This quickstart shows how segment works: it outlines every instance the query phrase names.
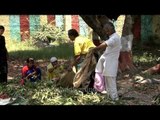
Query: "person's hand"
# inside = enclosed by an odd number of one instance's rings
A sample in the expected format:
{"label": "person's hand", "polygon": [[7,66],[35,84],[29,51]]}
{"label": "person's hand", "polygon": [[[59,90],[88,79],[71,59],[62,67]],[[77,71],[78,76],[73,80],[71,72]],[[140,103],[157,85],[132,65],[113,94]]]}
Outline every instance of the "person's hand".
{"label": "person's hand", "polygon": [[30,73],[30,75],[29,73],[27,77],[26,75],[26,79],[30,79],[28,78],[32,77],[32,73]]}
{"label": "person's hand", "polygon": [[28,74],[27,78],[31,77],[32,75],[32,73]]}
{"label": "person's hand", "polygon": [[70,63],[71,69],[74,65],[75,67],[76,62],[75,64],[75,61],[71,61],[71,65]]}
{"label": "person's hand", "polygon": [[94,52],[96,51],[96,47],[93,47],[88,50]]}
{"label": "person's hand", "polygon": [[58,63],[54,65],[52,71],[57,68],[60,67],[60,63],[59,65]]}

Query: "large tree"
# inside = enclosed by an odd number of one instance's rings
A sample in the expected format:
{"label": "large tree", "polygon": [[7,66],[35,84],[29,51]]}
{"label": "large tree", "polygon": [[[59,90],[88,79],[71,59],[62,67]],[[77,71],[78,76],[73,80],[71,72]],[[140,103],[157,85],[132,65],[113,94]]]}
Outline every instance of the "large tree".
{"label": "large tree", "polygon": [[[135,70],[135,68],[132,61],[132,55],[131,53],[133,36],[132,31],[133,24],[134,20],[134,16],[128,15],[126,15],[125,18],[123,26],[122,34],[121,39],[122,47],[119,59],[119,67],[121,71],[123,71],[127,69],[131,70]],[[114,20],[112,19],[117,20],[117,19],[120,15],[119,14],[115,15],[80,15],[85,22],[93,29],[94,33],[95,33],[99,36],[101,40],[105,40],[108,39],[103,29],[103,26],[108,22]]]}

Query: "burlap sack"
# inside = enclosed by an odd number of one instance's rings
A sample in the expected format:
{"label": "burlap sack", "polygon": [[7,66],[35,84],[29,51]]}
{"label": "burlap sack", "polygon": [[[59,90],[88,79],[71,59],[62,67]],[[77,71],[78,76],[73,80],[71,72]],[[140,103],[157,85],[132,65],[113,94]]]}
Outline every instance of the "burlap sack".
{"label": "burlap sack", "polygon": [[94,55],[93,51],[89,51],[89,52],[86,56],[85,60],[83,61],[82,66],[76,74],[73,80],[73,87],[77,88],[80,87],[81,84],[83,88],[84,86],[86,89],[89,84],[90,82],[90,77],[91,73],[95,70],[96,62],[97,64],[96,59]]}
{"label": "burlap sack", "polygon": [[73,79],[75,75],[76,74],[72,71],[68,72],[70,71],[66,71],[63,75],[62,73],[61,79],[57,81],[56,85],[57,83],[57,86],[66,87],[73,87]]}

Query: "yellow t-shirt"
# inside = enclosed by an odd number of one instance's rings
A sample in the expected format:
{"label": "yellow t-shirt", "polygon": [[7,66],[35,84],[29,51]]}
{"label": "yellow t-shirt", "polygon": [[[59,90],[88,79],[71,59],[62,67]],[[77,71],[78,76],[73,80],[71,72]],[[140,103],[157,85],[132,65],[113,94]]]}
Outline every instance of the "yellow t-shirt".
{"label": "yellow t-shirt", "polygon": [[53,65],[51,63],[47,66],[47,76],[48,80],[52,80],[54,78],[59,78],[63,72],[64,69],[63,66],[60,66],[56,68],[51,72],[48,71],[49,69],[53,68]]}
{"label": "yellow t-shirt", "polygon": [[84,37],[79,36],[77,37],[76,38],[74,42],[74,52],[75,56],[82,54],[87,54],[89,50],[89,48],[94,47],[95,47],[95,46],[92,40],[89,39]]}

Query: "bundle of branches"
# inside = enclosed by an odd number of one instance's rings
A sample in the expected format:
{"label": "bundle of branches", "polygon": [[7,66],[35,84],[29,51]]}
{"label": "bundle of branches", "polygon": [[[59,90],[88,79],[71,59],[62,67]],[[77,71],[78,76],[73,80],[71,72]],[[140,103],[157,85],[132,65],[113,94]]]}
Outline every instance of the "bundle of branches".
{"label": "bundle of branches", "polygon": [[71,64],[70,66],[71,62],[71,60],[67,60],[69,61],[65,61],[61,63],[60,63],[62,67],[63,65],[63,70],[61,74],[60,75],[60,80],[56,81],[56,86],[67,87],[68,88],[73,87],[73,79],[75,75],[75,73],[72,68],[72,70],[67,69],[70,68]]}
{"label": "bundle of branches", "polygon": [[32,36],[34,40],[39,41],[45,42],[49,44],[51,42],[55,42],[53,41],[58,40],[60,42],[65,42],[66,35],[63,29],[59,27],[54,26],[51,24],[46,24],[41,26],[40,27],[36,32],[35,32],[33,36]]}
{"label": "bundle of branches", "polygon": [[59,81],[57,81],[56,85],[58,86],[70,88],[71,87],[73,87],[73,79],[75,75],[74,71],[65,71],[67,72],[63,73]]}
{"label": "bundle of branches", "polygon": [[159,94],[155,96],[153,96],[153,100],[154,98],[153,103],[155,105],[160,105],[160,94]]}
{"label": "bundle of branches", "polygon": [[95,69],[96,63],[97,63],[96,61],[96,57],[95,59],[94,53],[93,51],[89,51],[89,52],[86,56],[85,60],[83,62],[82,66],[78,72],[76,74],[73,81],[73,86],[76,88],[80,87],[81,84],[83,88],[87,88],[89,86],[90,80],[90,76]]}

